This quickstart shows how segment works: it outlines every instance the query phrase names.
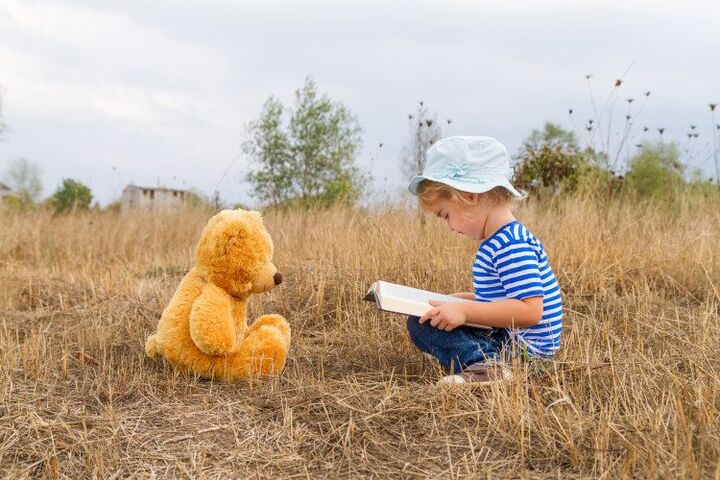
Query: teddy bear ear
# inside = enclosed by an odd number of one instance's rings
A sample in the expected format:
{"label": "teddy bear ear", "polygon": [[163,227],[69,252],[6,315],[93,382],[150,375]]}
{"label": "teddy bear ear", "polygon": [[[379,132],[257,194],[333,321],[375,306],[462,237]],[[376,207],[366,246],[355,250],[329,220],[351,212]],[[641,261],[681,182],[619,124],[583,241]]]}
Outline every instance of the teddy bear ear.
{"label": "teddy bear ear", "polygon": [[231,210],[232,212],[241,214],[245,215],[249,215],[262,219],[262,214],[258,211],[252,210],[248,210],[241,208],[237,208],[233,210]]}
{"label": "teddy bear ear", "polygon": [[258,225],[263,225],[262,215],[256,211],[234,210],[235,214],[233,220],[239,225],[241,233],[251,232],[255,231]]}

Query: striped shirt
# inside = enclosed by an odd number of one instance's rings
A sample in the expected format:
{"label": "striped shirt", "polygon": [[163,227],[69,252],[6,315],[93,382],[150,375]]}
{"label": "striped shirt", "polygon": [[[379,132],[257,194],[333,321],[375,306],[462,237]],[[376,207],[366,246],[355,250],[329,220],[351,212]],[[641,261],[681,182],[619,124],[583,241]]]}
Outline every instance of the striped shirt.
{"label": "striped shirt", "polygon": [[513,339],[531,355],[546,358],[551,357],[560,346],[560,337],[562,330],[562,306],[561,293],[555,276],[550,266],[542,243],[523,225],[515,220],[498,229],[492,236],[481,243],[478,249],[473,266],[473,284],[476,301],[487,302],[503,299],[522,299],[538,296],[543,296],[543,315],[539,323],[529,328],[508,329]]}

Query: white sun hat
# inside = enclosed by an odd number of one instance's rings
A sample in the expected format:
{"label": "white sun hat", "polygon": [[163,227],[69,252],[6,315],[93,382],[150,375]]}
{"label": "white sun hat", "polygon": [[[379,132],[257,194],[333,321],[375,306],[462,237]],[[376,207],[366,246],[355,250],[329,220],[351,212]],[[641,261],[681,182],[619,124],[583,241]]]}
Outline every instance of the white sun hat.
{"label": "white sun hat", "polygon": [[495,187],[500,186],[506,189],[518,198],[523,198],[525,195],[513,187],[510,181],[512,174],[509,158],[506,148],[499,142],[492,137],[478,136],[454,136],[438,140],[428,149],[426,165],[421,175],[413,178],[407,188],[412,194],[417,195],[420,184],[425,180],[431,180],[445,184],[458,190],[470,193],[484,193]]}

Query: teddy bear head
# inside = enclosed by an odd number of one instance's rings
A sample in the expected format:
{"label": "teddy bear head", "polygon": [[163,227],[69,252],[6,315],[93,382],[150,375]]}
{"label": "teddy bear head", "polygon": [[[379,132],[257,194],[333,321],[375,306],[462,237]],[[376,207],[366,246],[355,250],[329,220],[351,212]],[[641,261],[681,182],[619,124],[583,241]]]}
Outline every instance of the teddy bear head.
{"label": "teddy bear head", "polygon": [[272,262],[273,252],[273,242],[263,223],[260,212],[238,210],[224,210],[212,217],[205,228],[195,251],[196,269],[200,275],[235,297],[244,297],[251,293],[259,293],[268,291],[281,283],[282,277]]}

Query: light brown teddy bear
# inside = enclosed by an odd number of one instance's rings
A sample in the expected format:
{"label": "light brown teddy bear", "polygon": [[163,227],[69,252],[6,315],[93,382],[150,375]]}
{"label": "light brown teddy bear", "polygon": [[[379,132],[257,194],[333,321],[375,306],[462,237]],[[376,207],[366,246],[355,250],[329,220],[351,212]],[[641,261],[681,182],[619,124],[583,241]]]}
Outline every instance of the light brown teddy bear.
{"label": "light brown teddy bear", "polygon": [[272,261],[274,243],[265,228],[259,212],[239,210],[223,210],[210,219],[195,250],[196,265],[184,277],[159,321],[157,332],[147,338],[145,348],[148,356],[155,359],[163,357],[178,370],[195,374],[202,377],[233,381],[255,376],[278,375],[284,367],[291,336],[288,322],[281,315],[262,315],[248,328],[247,321],[247,302],[250,294],[269,291],[283,280]]}

